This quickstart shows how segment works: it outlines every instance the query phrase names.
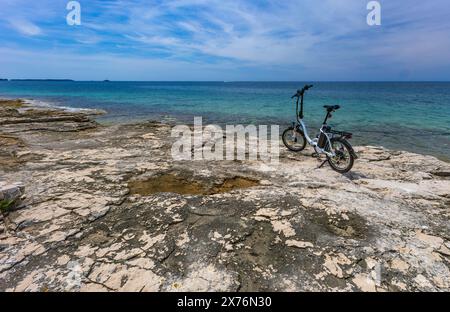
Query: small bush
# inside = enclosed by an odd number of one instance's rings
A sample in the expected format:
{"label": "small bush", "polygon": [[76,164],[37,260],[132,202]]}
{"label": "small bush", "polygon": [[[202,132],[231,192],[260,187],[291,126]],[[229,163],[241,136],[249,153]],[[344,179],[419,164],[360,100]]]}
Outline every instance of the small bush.
{"label": "small bush", "polygon": [[0,203],[0,210],[3,214],[4,213],[11,209],[14,203],[14,200],[1,200]]}

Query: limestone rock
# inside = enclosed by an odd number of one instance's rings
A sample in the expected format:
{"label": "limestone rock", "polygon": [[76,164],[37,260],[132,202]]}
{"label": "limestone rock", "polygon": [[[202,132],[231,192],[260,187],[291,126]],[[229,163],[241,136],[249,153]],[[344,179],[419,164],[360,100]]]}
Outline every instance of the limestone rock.
{"label": "limestone rock", "polygon": [[12,209],[19,206],[21,202],[21,201],[24,197],[25,190],[25,186],[23,184],[19,183],[13,183],[9,184],[5,182],[0,181],[0,202],[8,203],[8,210]]}
{"label": "limestone rock", "polygon": [[[2,131],[0,141],[5,152],[0,153],[0,176],[7,180],[0,183],[0,198],[23,198],[21,208],[0,216],[0,291],[329,291],[450,291],[450,181],[446,173],[450,172],[450,165],[433,157],[369,146],[355,147],[360,156],[350,174],[340,175],[326,166],[317,169],[321,162],[311,156],[312,150],[294,154],[281,146],[279,163],[259,161],[174,161],[171,156],[170,125],[151,122],[105,126],[98,126],[88,113],[36,108],[22,101],[0,102]],[[21,186],[11,181],[23,181]]]}

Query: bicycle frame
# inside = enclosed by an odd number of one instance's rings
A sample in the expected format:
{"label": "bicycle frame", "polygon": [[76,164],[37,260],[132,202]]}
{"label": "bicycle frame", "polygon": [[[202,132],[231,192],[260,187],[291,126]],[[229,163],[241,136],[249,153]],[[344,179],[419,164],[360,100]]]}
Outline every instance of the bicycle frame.
{"label": "bicycle frame", "polygon": [[[336,153],[332,152],[329,152],[324,149],[319,147],[317,142],[316,139],[311,139],[309,135],[308,134],[307,128],[303,120],[304,119],[301,119],[297,118],[297,125],[299,125],[309,145],[313,146],[315,150],[319,153],[321,153],[325,154],[330,157],[334,157]],[[324,132],[323,129],[326,124],[325,124],[321,127],[320,132],[326,136],[329,146],[331,146],[331,141],[329,136],[328,133]],[[294,124],[294,130],[295,128],[295,122]]]}
{"label": "bicycle frame", "polygon": [[[296,107],[296,111],[297,125],[299,125],[309,145],[313,146],[316,151],[316,152],[320,153],[325,154],[330,157],[334,157],[336,153],[332,152],[328,152],[322,148],[318,147],[318,143],[315,139],[311,139],[308,134],[307,128],[303,120],[304,115],[303,114],[304,95],[302,92],[301,96],[297,97]],[[329,145],[331,148],[331,141],[329,135],[325,132],[323,130],[326,125],[327,125],[326,122],[329,116],[329,112],[326,117],[324,123],[320,129],[320,132],[326,136]],[[301,97],[301,103],[300,114],[298,111],[299,101]],[[296,129],[295,124],[294,122],[294,129]]]}

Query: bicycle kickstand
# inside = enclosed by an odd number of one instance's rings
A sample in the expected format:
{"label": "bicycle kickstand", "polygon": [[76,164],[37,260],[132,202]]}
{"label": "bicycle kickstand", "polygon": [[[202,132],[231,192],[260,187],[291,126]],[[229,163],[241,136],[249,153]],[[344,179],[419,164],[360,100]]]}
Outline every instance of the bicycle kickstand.
{"label": "bicycle kickstand", "polygon": [[323,167],[327,161],[327,159],[326,159],[315,169],[319,169]]}

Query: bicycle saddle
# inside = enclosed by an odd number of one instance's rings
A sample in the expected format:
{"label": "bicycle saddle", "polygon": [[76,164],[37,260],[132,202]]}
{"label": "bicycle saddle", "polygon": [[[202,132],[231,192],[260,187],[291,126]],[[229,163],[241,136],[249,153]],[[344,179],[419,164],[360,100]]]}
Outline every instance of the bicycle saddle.
{"label": "bicycle saddle", "polygon": [[327,109],[328,112],[330,112],[340,109],[340,106],[338,105],[325,105],[324,108]]}

